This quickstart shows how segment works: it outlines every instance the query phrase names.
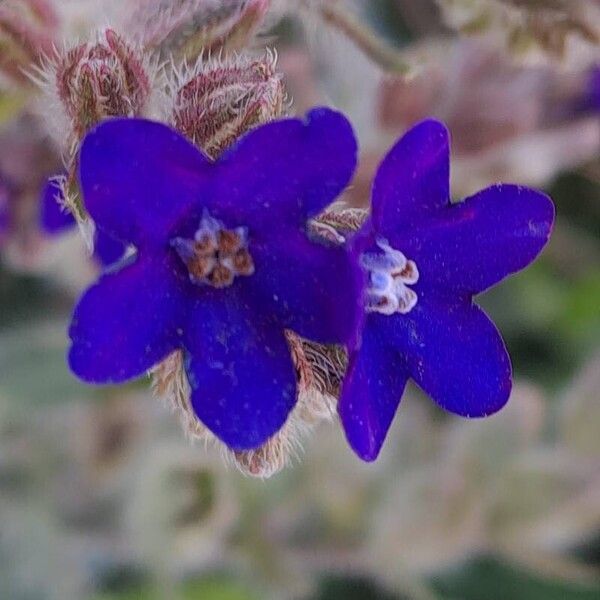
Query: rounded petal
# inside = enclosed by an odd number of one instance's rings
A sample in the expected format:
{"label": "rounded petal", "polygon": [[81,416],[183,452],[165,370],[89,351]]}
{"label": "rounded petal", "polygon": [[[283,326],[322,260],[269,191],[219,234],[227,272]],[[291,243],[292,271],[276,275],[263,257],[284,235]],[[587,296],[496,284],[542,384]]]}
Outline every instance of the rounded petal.
{"label": "rounded petal", "polygon": [[85,292],[75,309],[69,332],[72,343],[69,353],[69,364],[74,373],[83,380],[92,383],[118,383],[140,376],[180,345],[177,332],[183,314],[185,275],[181,273],[174,261],[166,258],[161,261],[145,257],[102,276],[99,281]]}
{"label": "rounded petal", "polygon": [[366,461],[372,461],[377,458],[397,409],[408,378],[406,368],[398,354],[389,344],[383,318],[378,315],[368,318],[360,348],[350,354],[348,367],[344,380],[338,406],[339,415],[349,444],[360,458]]}
{"label": "rounded petal", "polygon": [[310,111],[305,119],[286,119],[266,124],[251,131],[217,161],[219,174],[214,194],[220,200],[220,209],[237,220],[237,224],[250,225],[256,228],[272,228],[283,222],[303,223],[307,218],[315,216],[336,199],[349,183],[355,170],[357,158],[357,145],[351,125],[341,113],[325,108],[320,108]]}
{"label": "rounded petal", "polygon": [[501,409],[507,401],[511,390],[511,369],[510,360],[503,341],[496,327],[479,307],[466,302],[451,305],[422,295],[416,305],[409,314],[389,317],[388,333],[407,368],[412,379],[438,404],[448,411],[467,417],[483,417],[494,413]]}
{"label": "rounded petal", "polygon": [[85,207],[94,221],[108,234],[139,247],[151,247],[164,246],[179,223],[192,211],[199,212],[198,205],[202,197],[211,197],[207,190],[211,165],[208,158],[182,136],[166,125],[142,119],[114,119],[104,122],[90,132],[83,141],[80,156],[80,179]]}
{"label": "rounded petal", "polygon": [[59,201],[61,197],[61,190],[54,178],[50,178],[44,186],[41,197],[40,210],[40,226],[43,232],[49,235],[55,235],[74,227],[76,223],[74,216],[62,207]]}
{"label": "rounded petal", "polygon": [[449,132],[442,122],[434,120],[426,120],[413,127],[397,142],[384,159],[379,168],[374,181],[372,197],[372,214],[375,227],[382,235],[387,236],[391,233],[410,227],[421,219],[447,205],[449,201],[449,171],[450,167]]}
{"label": "rounded petal", "polygon": [[258,311],[269,313],[283,328],[291,329],[301,336],[322,343],[344,343],[351,344],[357,333],[362,314],[363,272],[343,247],[328,246],[312,241],[302,232],[290,230],[285,236],[269,237],[267,241],[256,240],[250,248],[255,264],[255,274],[242,281],[246,298],[256,305]]}
{"label": "rounded petal", "polygon": [[419,287],[470,295],[483,291],[509,275],[524,268],[536,258],[548,241],[554,220],[554,208],[550,199],[538,191],[514,185],[496,185],[482,191],[461,203],[450,205],[409,232],[403,232],[393,237],[392,244],[417,263],[420,274]]}
{"label": "rounded petal", "polygon": [[232,450],[244,450],[258,447],[278,431],[285,422],[296,401],[296,379],[289,349],[282,330],[270,323],[266,313],[254,313],[238,297],[231,287],[226,294],[221,291],[203,294],[186,329],[186,370],[192,390],[192,405],[199,419]]}

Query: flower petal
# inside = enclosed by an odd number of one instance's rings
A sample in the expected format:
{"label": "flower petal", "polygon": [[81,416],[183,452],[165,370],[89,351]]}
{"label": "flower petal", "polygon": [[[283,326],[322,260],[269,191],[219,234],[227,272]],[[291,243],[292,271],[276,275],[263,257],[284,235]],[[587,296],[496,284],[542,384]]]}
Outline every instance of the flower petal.
{"label": "flower petal", "polygon": [[50,178],[46,183],[42,191],[40,209],[40,224],[42,231],[49,235],[55,235],[74,227],[76,223],[74,216],[60,205],[59,199],[61,198],[62,194],[61,190],[54,178]]}
{"label": "flower petal", "polygon": [[83,142],[80,157],[80,178],[85,206],[93,220],[111,236],[139,247],[160,247],[166,244],[175,227],[193,210],[199,213],[198,203],[204,197],[211,197],[207,190],[211,165],[208,158],[182,136],[165,125],[142,119],[114,119],[102,123],[88,134]]}
{"label": "flower petal", "polygon": [[427,289],[450,290],[471,295],[483,291],[512,273],[524,268],[536,258],[549,239],[554,218],[554,208],[550,198],[535,190],[513,185],[496,185],[482,191],[461,203],[450,205],[409,232],[402,232],[391,239],[392,244],[416,262],[420,273],[419,286]]}
{"label": "flower petal", "polygon": [[231,287],[225,294],[220,290],[205,293],[194,312],[195,316],[186,328],[186,370],[192,390],[192,405],[199,419],[231,449],[242,450],[258,447],[281,428],[296,401],[296,379],[289,349],[282,330],[269,322],[267,313],[255,313],[249,310]]}
{"label": "flower petal", "polygon": [[399,355],[388,343],[386,327],[386,318],[379,315],[369,316],[364,333],[361,347],[350,354],[348,368],[345,376],[338,406],[338,410],[348,442],[360,458],[366,461],[372,461],[377,458],[399,404],[408,376],[406,369]]}
{"label": "flower petal", "polygon": [[220,209],[226,208],[229,214],[238,220],[235,224],[248,225],[258,228],[276,227],[282,222],[302,223],[308,218],[317,215],[341,193],[349,183],[355,170],[357,155],[357,145],[351,125],[341,113],[325,108],[318,108],[309,112],[305,119],[287,119],[273,122],[257,128],[246,135],[218,160],[219,174],[214,193],[220,200]]}
{"label": "flower petal", "polygon": [[390,317],[388,332],[409,371],[411,378],[436,402],[448,411],[467,417],[480,417],[492,414],[501,409],[508,399],[511,388],[511,365],[504,343],[496,327],[479,307],[466,302],[450,304],[422,295],[417,304],[409,314]]}
{"label": "flower petal", "polygon": [[126,249],[126,246],[120,241],[105,233],[104,231],[97,227],[95,232],[94,249],[94,255],[101,264],[106,266],[112,265],[123,257]]}
{"label": "flower petal", "polygon": [[384,236],[410,226],[425,216],[446,205],[449,200],[449,168],[450,163],[449,146],[449,133],[443,123],[433,120],[426,120],[415,126],[404,135],[385,157],[379,168],[374,181],[372,199],[372,211],[375,228]]}
{"label": "flower petal", "polygon": [[255,264],[255,274],[242,281],[249,302],[254,302],[258,310],[269,314],[279,322],[281,327],[291,329],[301,336],[322,343],[351,343],[357,332],[359,322],[362,316],[362,301],[363,273],[343,247],[328,246],[312,241],[302,232],[290,230],[266,239],[260,238],[254,240],[250,248]]}
{"label": "flower petal", "polygon": [[179,344],[177,330],[183,318],[185,275],[173,259],[165,258],[161,261],[144,257],[115,271],[106,273],[83,295],[75,309],[69,332],[72,343],[69,354],[69,364],[74,373],[83,380],[92,383],[117,383],[140,376],[175,349]]}

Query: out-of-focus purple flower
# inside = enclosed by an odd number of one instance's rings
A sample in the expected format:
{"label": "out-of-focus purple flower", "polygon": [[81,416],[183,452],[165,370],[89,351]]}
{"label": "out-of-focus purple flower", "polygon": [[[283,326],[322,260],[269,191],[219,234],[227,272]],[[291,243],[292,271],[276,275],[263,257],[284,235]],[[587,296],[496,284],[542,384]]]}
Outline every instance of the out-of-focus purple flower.
{"label": "out-of-focus purple flower", "polygon": [[451,412],[468,417],[482,417],[498,411],[507,401],[511,387],[511,366],[505,346],[496,328],[480,308],[473,303],[474,296],[527,265],[539,254],[550,236],[554,214],[552,202],[542,193],[516,185],[494,185],[460,203],[452,204],[449,198],[449,136],[444,124],[428,119],[410,130],[389,153],[380,166],[373,186],[372,215],[350,243],[366,274],[368,282],[361,344],[349,348],[349,364],[340,399],[339,412],[349,443],[363,460],[373,460],[377,457],[397,408],[407,380],[411,378],[442,407]]}
{"label": "out-of-focus purple flower", "polygon": [[10,228],[11,220],[9,202],[9,188],[0,174],[0,246],[2,245],[8,236]]}
{"label": "out-of-focus purple flower", "polygon": [[43,232],[50,236],[56,235],[73,228],[76,224],[75,218],[64,206],[61,201],[62,192],[60,186],[55,178],[50,178],[47,182],[42,192],[40,207],[40,225]]}
{"label": "out-of-focus purple flower", "polygon": [[577,103],[576,108],[577,112],[586,112],[600,114],[600,66],[594,66],[588,73],[586,84],[586,88],[582,96]]}
{"label": "out-of-focus purple flower", "polygon": [[[48,180],[42,192],[40,208],[40,229],[51,238],[76,228],[76,220],[64,205],[61,199],[62,191],[57,178],[53,177]],[[109,266],[123,257],[126,250],[126,245],[107,234],[97,227],[94,236],[94,257],[102,266]]]}
{"label": "out-of-focus purple flower", "polygon": [[199,419],[227,445],[236,451],[258,447],[281,428],[296,401],[296,376],[284,332],[288,328],[307,338],[326,343],[349,343],[360,319],[362,276],[346,249],[310,240],[306,221],[321,212],[347,186],[356,166],[356,142],[350,125],[342,115],[327,109],[315,109],[304,119],[280,120],[254,129],[214,162],[176,132],[159,123],[136,119],[106,121],[85,138],[80,155],[80,182],[87,211],[98,227],[138,249],[133,259],[104,275],[84,294],[74,312],[70,333],[72,344],[68,360],[73,371],[86,382],[117,383],[137,377],[178,349],[184,350],[186,372],[192,391],[192,406]]}

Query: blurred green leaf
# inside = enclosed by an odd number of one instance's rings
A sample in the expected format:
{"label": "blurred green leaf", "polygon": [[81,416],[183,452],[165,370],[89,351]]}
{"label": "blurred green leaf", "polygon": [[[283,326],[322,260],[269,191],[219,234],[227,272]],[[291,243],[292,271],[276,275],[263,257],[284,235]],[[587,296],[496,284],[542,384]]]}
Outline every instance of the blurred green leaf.
{"label": "blurred green leaf", "polygon": [[[241,583],[223,578],[215,578],[211,577],[185,584],[181,589],[175,592],[171,600],[259,600],[259,596],[250,592]],[[92,600],[161,600],[165,597],[158,590],[147,586],[120,592],[105,593],[94,596]]]}
{"label": "blurred green leaf", "polygon": [[573,336],[597,339],[600,332],[600,270],[583,278],[571,287],[562,312],[560,316],[560,325]]}
{"label": "blurred green leaf", "polygon": [[149,588],[140,588],[140,589],[114,593],[106,593],[93,596],[92,600],[159,600],[159,596]]}
{"label": "blurred green leaf", "polygon": [[569,581],[547,579],[540,575],[528,572],[491,557],[474,560],[461,569],[435,577],[432,583],[443,599],[478,600],[597,600],[600,596],[600,586],[588,586]]}
{"label": "blurred green leaf", "polygon": [[67,316],[72,299],[67,299],[55,290],[49,283],[42,278],[29,275],[18,274],[12,273],[0,263],[0,335],[4,335],[1,329],[14,326],[19,323],[41,318],[48,319],[50,315],[58,318],[63,314],[66,322]]}
{"label": "blurred green leaf", "polygon": [[342,577],[330,575],[322,578],[319,588],[319,593],[311,600],[403,600],[402,597],[383,590],[376,582],[369,578],[365,577]]}
{"label": "blurred green leaf", "polygon": [[185,585],[181,595],[181,600],[258,600],[259,596],[254,593],[245,586],[239,582],[230,580],[226,578],[214,577],[192,582]]}
{"label": "blurred green leaf", "polygon": [[59,322],[38,322],[22,327],[8,329],[1,332],[2,340],[0,347],[0,394],[14,400],[20,408],[32,404],[47,404],[60,402],[89,394],[89,389],[78,382],[68,369],[66,361],[67,340],[66,323]]}

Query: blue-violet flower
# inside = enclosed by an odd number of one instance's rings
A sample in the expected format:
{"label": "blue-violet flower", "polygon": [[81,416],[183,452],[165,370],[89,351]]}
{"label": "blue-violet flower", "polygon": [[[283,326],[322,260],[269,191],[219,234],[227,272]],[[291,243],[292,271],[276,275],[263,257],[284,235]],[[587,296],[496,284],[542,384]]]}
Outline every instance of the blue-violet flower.
{"label": "blue-violet flower", "polygon": [[9,204],[10,202],[10,195],[9,186],[4,181],[0,173],[0,247],[7,237],[10,231],[11,221],[11,213]]}
{"label": "blue-violet flower", "polygon": [[72,343],[68,359],[72,370],[85,381],[99,383],[121,382],[139,376],[177,349],[183,349],[186,372],[192,391],[191,403],[199,419],[230,448],[237,450],[256,448],[281,428],[296,401],[296,377],[285,335],[286,328],[320,343],[350,343],[360,319],[363,277],[346,249],[312,240],[307,232],[307,221],[318,214],[345,189],[355,169],[357,149],[351,126],[341,114],[328,109],[314,109],[305,120],[289,119],[273,122],[252,130],[213,162],[177,132],[161,124],[141,119],[115,119],[101,124],[83,140],[80,158],[80,183],[86,210],[98,227],[138,250],[133,256],[110,269],[83,296],[74,311],[70,332]]}
{"label": "blue-violet flower", "polygon": [[449,199],[449,136],[444,124],[428,119],[410,130],[394,147],[380,165],[373,185],[371,217],[349,243],[367,278],[367,289],[361,339],[357,345],[349,347],[349,364],[340,398],[339,413],[350,445],[361,458],[370,461],[377,457],[396,411],[407,380],[411,378],[436,402],[450,412],[469,417],[482,417],[498,411],[507,401],[511,387],[511,366],[505,346],[496,328],[482,310],[473,303],[473,296],[528,265],[540,252],[548,240],[553,224],[554,208],[549,198],[540,192],[514,185],[494,185],[461,202],[453,204]]}

